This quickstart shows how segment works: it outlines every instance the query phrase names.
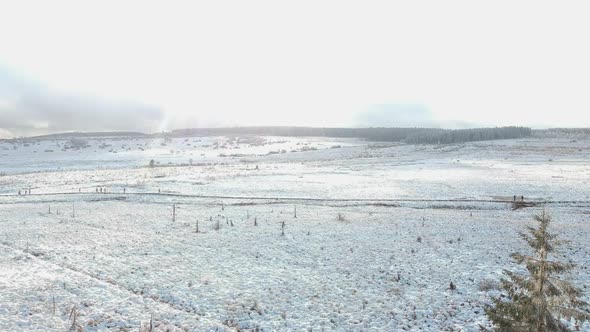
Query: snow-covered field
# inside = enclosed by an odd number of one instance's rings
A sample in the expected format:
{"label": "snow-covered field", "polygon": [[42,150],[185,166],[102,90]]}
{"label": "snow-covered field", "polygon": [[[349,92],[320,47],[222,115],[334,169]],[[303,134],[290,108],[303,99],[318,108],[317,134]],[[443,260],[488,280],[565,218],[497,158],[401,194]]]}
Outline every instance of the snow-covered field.
{"label": "snow-covered field", "polygon": [[[554,217],[553,230],[572,242],[562,253],[578,265],[570,280],[590,294],[590,140],[534,139],[485,142],[443,146],[419,146],[340,139],[264,137],[203,137],[175,139],[88,139],[84,148],[69,148],[67,139],[0,144],[0,331],[65,331],[74,324],[86,331],[149,331],[150,320],[154,331],[322,331],[475,331],[489,324],[482,309],[498,293],[497,284],[503,269],[522,270],[509,259],[510,252],[528,250],[517,235],[541,207],[510,210],[513,194],[544,204]],[[579,328],[590,332],[590,323]],[[448,290],[451,281],[458,289]],[[156,167],[147,167],[152,158]]]}

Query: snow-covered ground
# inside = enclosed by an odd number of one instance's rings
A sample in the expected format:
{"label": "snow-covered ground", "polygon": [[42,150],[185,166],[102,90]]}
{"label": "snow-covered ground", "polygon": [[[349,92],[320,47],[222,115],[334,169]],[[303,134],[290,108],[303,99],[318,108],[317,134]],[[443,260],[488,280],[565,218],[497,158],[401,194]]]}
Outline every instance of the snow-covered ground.
{"label": "snow-covered ground", "polygon": [[[476,331],[488,322],[482,309],[498,292],[495,286],[504,269],[522,270],[509,259],[510,252],[528,250],[517,235],[540,208],[509,209],[513,194],[545,204],[555,218],[553,230],[572,242],[562,253],[579,266],[569,278],[590,295],[590,186],[590,141],[524,139],[441,146],[420,146],[339,139],[265,137],[204,137],[165,140],[89,138],[85,149],[64,149],[68,141],[0,143],[0,256],[0,331],[64,331],[74,323],[72,310],[77,312],[75,324],[87,331],[149,331],[150,319],[156,331],[260,330],[267,331],[335,330],[350,331]],[[458,287],[455,291],[448,289],[451,282]],[[590,331],[588,322],[580,329]],[[152,158],[156,167],[147,167]],[[102,187],[108,193],[96,193]]]}

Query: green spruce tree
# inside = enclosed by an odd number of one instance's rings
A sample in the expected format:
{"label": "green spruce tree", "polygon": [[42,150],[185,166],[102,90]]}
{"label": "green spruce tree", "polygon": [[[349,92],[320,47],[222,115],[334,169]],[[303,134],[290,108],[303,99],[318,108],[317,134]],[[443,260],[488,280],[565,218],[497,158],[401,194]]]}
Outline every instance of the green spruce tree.
{"label": "green spruce tree", "polygon": [[489,307],[485,310],[487,316],[494,325],[496,330],[509,332],[514,331],[571,331],[559,319],[574,319],[578,324],[582,324],[590,317],[587,303],[580,299],[583,292],[558,276],[571,270],[575,266],[572,264],[549,260],[549,254],[555,252],[556,246],[565,243],[547,231],[551,221],[551,216],[543,210],[541,214],[533,216],[539,224],[537,228],[527,226],[528,233],[519,233],[534,251],[533,255],[514,253],[511,256],[516,263],[525,265],[529,274],[524,275],[505,270],[508,279],[502,279],[502,288],[507,293],[507,297],[494,299],[494,305]]}

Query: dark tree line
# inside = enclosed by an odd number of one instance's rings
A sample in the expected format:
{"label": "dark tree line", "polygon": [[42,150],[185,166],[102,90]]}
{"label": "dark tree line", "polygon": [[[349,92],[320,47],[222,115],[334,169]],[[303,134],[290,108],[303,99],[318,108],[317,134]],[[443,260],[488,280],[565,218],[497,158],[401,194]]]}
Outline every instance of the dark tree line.
{"label": "dark tree line", "polygon": [[255,135],[283,136],[298,137],[327,137],[350,138],[363,138],[370,141],[403,142],[414,144],[447,144],[474,141],[521,138],[531,136],[531,129],[526,127],[505,127],[449,130],[432,128],[323,128],[301,127],[235,127],[231,128],[201,128],[174,130],[169,134],[174,137],[197,136]]}
{"label": "dark tree line", "polygon": [[583,139],[586,138],[590,138],[590,128],[553,128],[549,129],[543,129],[533,130],[533,136],[540,138],[564,138],[575,139],[579,138]]}
{"label": "dark tree line", "polygon": [[[82,133],[69,133],[40,136],[27,139],[66,139],[74,137],[124,137],[145,138],[162,137],[168,139],[175,137],[256,135],[261,136],[310,137],[362,138],[371,141],[394,142],[403,142],[411,144],[447,144],[486,140],[509,139],[528,137],[533,134],[538,137],[545,136],[571,134],[587,134],[590,129],[561,129],[557,132],[553,131],[533,131],[527,127],[509,127],[462,129],[416,128],[386,128],[382,127],[372,128],[325,128],[303,127],[269,126],[267,127],[237,127],[215,128],[200,128],[182,129],[153,134],[126,132]],[[6,142],[18,142],[20,139],[13,139]]]}
{"label": "dark tree line", "polygon": [[532,128],[522,127],[500,127],[498,128],[479,128],[471,129],[449,130],[433,130],[421,133],[417,133],[406,138],[405,142],[413,144],[446,144],[488,140],[513,139],[527,137],[531,136]]}

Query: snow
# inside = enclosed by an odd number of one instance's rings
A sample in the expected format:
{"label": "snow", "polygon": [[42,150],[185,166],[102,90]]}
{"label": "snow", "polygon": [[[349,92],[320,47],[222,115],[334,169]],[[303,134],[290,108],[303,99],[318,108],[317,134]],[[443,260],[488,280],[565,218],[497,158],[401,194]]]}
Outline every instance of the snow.
{"label": "snow", "polygon": [[[71,309],[79,310],[76,323],[87,331],[147,330],[151,318],[157,331],[226,331],[239,330],[290,331],[315,330],[368,331],[475,331],[489,324],[482,309],[500,292],[480,284],[499,280],[504,269],[522,271],[510,261],[510,252],[528,250],[517,235],[540,208],[510,209],[513,194],[544,202],[554,217],[553,230],[572,242],[562,252],[579,267],[569,276],[573,283],[587,291],[590,286],[589,266],[590,170],[590,145],[588,141],[525,139],[440,146],[419,146],[340,139],[266,137],[248,142],[268,142],[255,146],[241,142],[214,149],[212,144],[224,145],[230,138],[204,137],[163,141],[106,139],[90,140],[90,149],[56,151],[53,157],[38,156],[56,141],[40,141],[27,147],[0,142],[0,202],[0,331],[64,331],[72,325]],[[102,144],[116,146],[117,154],[93,147]],[[150,158],[161,162],[159,167],[147,168]],[[17,195],[24,188],[32,188],[32,195]],[[176,204],[176,222],[172,222],[172,204]],[[108,189],[106,194],[96,192],[97,185]],[[317,148],[291,153],[304,146]],[[219,157],[234,153],[244,154],[237,157]],[[281,222],[285,222],[285,235],[281,236]],[[448,289],[451,282],[458,287],[455,291]],[[152,149],[137,150],[137,144]],[[588,322],[580,329],[590,331]]]}

